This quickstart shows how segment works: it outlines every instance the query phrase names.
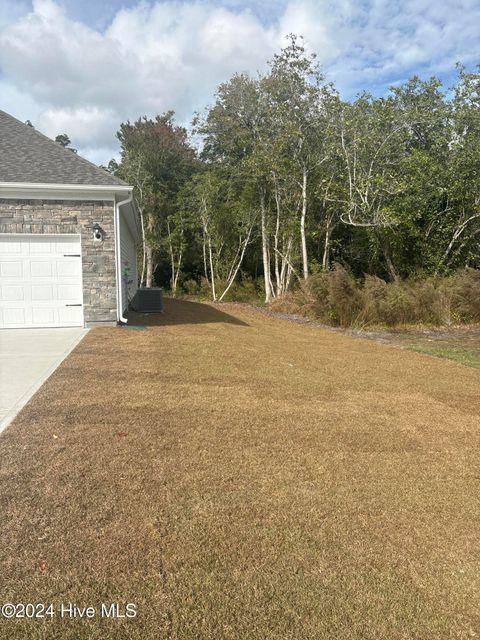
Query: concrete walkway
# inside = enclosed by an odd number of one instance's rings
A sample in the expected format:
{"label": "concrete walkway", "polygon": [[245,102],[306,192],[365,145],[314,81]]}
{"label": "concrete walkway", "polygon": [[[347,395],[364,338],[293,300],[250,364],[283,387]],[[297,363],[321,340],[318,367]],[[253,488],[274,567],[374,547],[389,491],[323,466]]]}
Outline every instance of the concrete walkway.
{"label": "concrete walkway", "polygon": [[53,329],[28,329],[0,330],[0,432],[8,425],[22,408],[89,330],[80,328],[57,328]]}

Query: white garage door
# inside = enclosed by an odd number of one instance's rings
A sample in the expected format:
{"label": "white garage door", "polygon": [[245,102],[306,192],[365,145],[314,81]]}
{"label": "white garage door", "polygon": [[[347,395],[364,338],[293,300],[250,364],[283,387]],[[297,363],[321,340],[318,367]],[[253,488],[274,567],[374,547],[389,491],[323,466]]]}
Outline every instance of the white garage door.
{"label": "white garage door", "polygon": [[16,235],[0,234],[0,328],[53,327],[83,326],[81,247],[79,235],[34,235],[20,234]]}

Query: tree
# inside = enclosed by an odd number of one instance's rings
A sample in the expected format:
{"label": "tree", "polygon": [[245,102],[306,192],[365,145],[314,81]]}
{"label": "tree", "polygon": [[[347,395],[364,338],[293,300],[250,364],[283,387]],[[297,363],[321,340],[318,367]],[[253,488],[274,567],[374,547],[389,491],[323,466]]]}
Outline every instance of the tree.
{"label": "tree", "polygon": [[328,158],[327,132],[331,124],[324,106],[330,97],[333,88],[322,83],[324,79],[316,60],[315,54],[307,55],[301,39],[292,34],[288,37],[289,43],[280,53],[275,55],[271,64],[270,74],[265,78],[264,83],[268,95],[269,113],[272,121],[276,126],[276,136],[281,148],[280,153],[290,159],[291,188],[299,190],[299,227],[303,278],[308,279],[309,268],[306,225],[309,202],[309,185],[314,173]]}
{"label": "tree", "polygon": [[453,133],[450,143],[449,183],[450,209],[442,225],[446,233],[446,242],[438,263],[437,270],[459,263],[466,265],[471,261],[477,264],[479,259],[480,213],[480,65],[474,72],[468,73],[460,65],[459,70],[459,81],[454,90],[452,123]]}
{"label": "tree", "polygon": [[196,118],[197,132],[204,135],[203,160],[232,168],[256,193],[261,241],[260,245],[266,301],[285,292],[295,271],[293,263],[296,259],[298,242],[304,279],[309,275],[307,215],[309,203],[312,199],[316,174],[328,157],[329,151],[328,139],[331,126],[331,110],[325,108],[334,95],[332,87],[323,84],[323,78],[314,56],[308,56],[300,40],[292,35],[286,48],[274,57],[267,75],[253,79],[245,74],[234,75],[230,81],[219,86],[214,105],[203,120]]}
{"label": "tree", "polygon": [[[267,245],[265,197],[265,177],[259,164],[255,160],[255,153],[261,145],[262,140],[266,134],[263,121],[265,114],[265,106],[261,98],[260,84],[258,79],[252,79],[245,74],[235,74],[229,82],[221,84],[216,95],[216,101],[204,119],[197,118],[195,122],[196,132],[204,136],[204,143],[202,158],[205,162],[215,164],[223,169],[225,174],[236,175],[236,183],[242,182],[250,187],[250,193],[254,193],[260,210],[263,266],[266,300],[270,299],[271,286],[270,277],[270,262]],[[240,253],[243,257],[247,245]],[[243,236],[250,239],[251,233]],[[211,234],[207,233],[207,244]],[[239,269],[234,269],[232,273],[237,273]],[[214,288],[214,279],[211,284]]]}
{"label": "tree", "polygon": [[64,134],[60,134],[55,137],[55,141],[63,147],[66,148],[75,153],[77,153],[76,149],[71,147],[71,141],[69,137],[66,133],[62,133]]}
{"label": "tree", "polygon": [[133,186],[141,221],[143,241],[143,251],[141,283],[150,288],[153,284],[158,252],[162,245],[162,239],[165,235],[172,232],[177,195],[181,187],[195,169],[195,152],[188,142],[186,130],[182,127],[175,125],[173,119],[174,113],[170,111],[151,119],[144,116],[133,123],[122,123],[117,134],[121,144],[121,162],[117,173]]}
{"label": "tree", "polygon": [[118,172],[119,166],[117,161],[113,158],[109,161],[107,166],[101,165],[100,164],[100,168],[104,169],[104,170],[113,175],[114,175]]}
{"label": "tree", "polygon": [[144,239],[142,282],[152,285],[155,270],[175,295],[184,278],[198,280],[202,273],[215,301],[224,299],[236,279],[262,279],[266,302],[284,294],[297,279],[302,283],[314,272],[330,269],[334,261],[347,265],[358,278],[369,272],[389,280],[420,274],[448,273],[464,265],[479,265],[480,211],[479,172],[480,160],[480,70],[468,71],[460,67],[457,85],[448,94],[439,80],[414,77],[377,98],[365,92],[349,102],[341,100],[333,85],[326,83],[314,55],[307,54],[301,38],[290,35],[285,47],[273,57],[266,72],[260,75],[236,74],[218,87],[213,105],[194,119],[194,131],[201,150],[196,158],[185,130],[174,125],[172,112],[122,125],[119,135],[122,145],[122,164],[106,167],[134,185]]}
{"label": "tree", "polygon": [[219,167],[210,166],[204,171],[195,175],[185,187],[183,195],[185,207],[189,212],[189,220],[196,224],[201,236],[204,272],[205,278],[210,287],[213,301],[222,301],[232,286],[242,265],[247,248],[251,240],[256,219],[256,211],[252,194],[242,180],[237,180]]}

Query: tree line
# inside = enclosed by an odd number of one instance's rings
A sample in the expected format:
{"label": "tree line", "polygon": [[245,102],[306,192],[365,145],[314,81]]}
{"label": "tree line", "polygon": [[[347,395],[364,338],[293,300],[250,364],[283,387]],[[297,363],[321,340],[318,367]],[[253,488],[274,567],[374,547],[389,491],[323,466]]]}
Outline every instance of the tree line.
{"label": "tree line", "polygon": [[260,281],[267,302],[280,296],[313,273],[330,270],[334,263],[340,263],[358,278],[370,273],[391,281],[422,275],[447,274],[465,266],[480,267],[480,67],[471,73],[458,65],[455,85],[446,89],[437,78],[423,80],[416,76],[377,98],[365,91],[352,101],[342,100],[334,85],[326,80],[314,56],[306,53],[302,39],[291,35],[286,47],[273,57],[267,72],[254,77],[240,72],[218,87],[213,105],[193,117],[191,133],[175,123],[173,111],[151,118],[146,117],[120,125],[121,162],[109,164],[109,169],[133,185],[142,229],[141,285],[167,284],[174,294],[188,281],[202,282],[214,300],[223,300],[235,282]]}

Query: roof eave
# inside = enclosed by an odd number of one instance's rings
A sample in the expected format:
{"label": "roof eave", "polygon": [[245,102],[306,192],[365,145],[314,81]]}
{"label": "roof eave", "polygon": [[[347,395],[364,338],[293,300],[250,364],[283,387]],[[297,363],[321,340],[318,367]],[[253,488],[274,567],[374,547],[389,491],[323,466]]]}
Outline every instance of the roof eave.
{"label": "roof eave", "polygon": [[90,185],[68,184],[40,183],[0,182],[0,198],[33,199],[60,199],[83,200],[113,200],[117,197],[124,197],[132,191],[133,187],[128,185]]}
{"label": "roof eave", "polygon": [[140,242],[141,236],[141,231],[140,231],[138,214],[134,199],[120,206],[121,210],[128,227],[136,243]]}

